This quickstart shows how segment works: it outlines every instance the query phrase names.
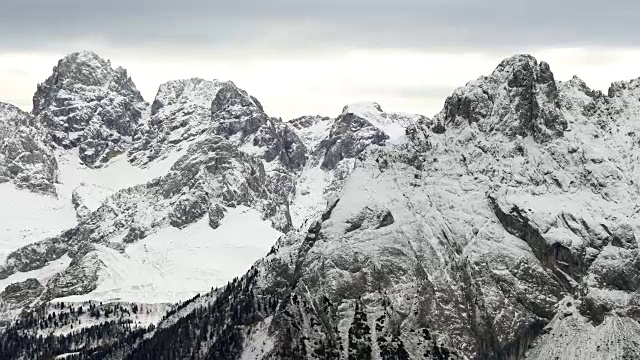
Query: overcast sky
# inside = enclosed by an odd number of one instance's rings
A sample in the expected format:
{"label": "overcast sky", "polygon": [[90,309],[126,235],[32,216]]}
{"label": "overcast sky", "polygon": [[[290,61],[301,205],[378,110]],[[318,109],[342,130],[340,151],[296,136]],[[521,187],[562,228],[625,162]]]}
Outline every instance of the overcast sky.
{"label": "overcast sky", "polygon": [[29,111],[36,84],[47,78],[58,59],[67,53],[80,50],[92,50],[126,68],[147,100],[152,101],[159,84],[167,80],[190,77],[231,80],[261,100],[270,115],[289,118],[305,114],[337,115],[345,104],[357,101],[377,101],[387,110],[417,112],[430,116],[440,110],[446,97],[454,88],[490,71],[506,56],[525,52],[549,63],[558,80],[567,80],[576,73],[592,87],[605,90],[611,81],[640,77],[640,26],[637,21],[640,5],[638,1],[549,0],[527,1],[505,0],[229,0],[225,1],[211,0],[2,0],[0,9],[0,101],[11,102]]}

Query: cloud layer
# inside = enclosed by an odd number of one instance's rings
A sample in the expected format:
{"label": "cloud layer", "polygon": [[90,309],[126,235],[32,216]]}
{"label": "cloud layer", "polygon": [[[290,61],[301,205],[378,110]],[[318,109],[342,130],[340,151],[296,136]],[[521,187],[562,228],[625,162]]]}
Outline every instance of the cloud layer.
{"label": "cloud layer", "polygon": [[231,48],[242,46],[258,46],[288,50],[338,46],[377,48],[433,49],[438,48],[466,49],[513,48],[531,46],[633,46],[640,43],[636,14],[640,14],[640,2],[625,0],[611,1],[547,0],[529,1],[495,0],[329,0],[318,1],[278,0],[214,1],[210,0],[119,0],[103,1],[81,0],[5,0],[0,13],[0,48],[18,50],[52,46],[71,41],[100,41],[113,45],[187,47],[195,45],[214,49]]}

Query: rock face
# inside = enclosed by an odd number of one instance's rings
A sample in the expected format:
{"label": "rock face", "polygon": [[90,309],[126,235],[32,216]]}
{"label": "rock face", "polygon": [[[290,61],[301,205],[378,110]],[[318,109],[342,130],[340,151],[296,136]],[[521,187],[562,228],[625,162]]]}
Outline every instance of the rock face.
{"label": "rock face", "polygon": [[[640,82],[615,82],[607,95],[590,89],[579,78],[557,83],[548,65],[522,54],[504,60],[493,73],[456,90],[433,119],[415,115],[387,113],[376,103],[349,104],[336,119],[309,116],[284,123],[267,115],[258,101],[231,83],[221,83],[219,87],[188,81],[184,89],[206,88],[206,99],[211,99],[210,118],[205,117],[204,100],[194,112],[202,128],[175,145],[188,147],[166,176],[114,194],[98,209],[82,216],[81,224],[57,237],[17,250],[0,270],[0,278],[39,268],[66,254],[73,259],[71,265],[44,285],[45,299],[90,291],[107,265],[103,253],[120,251],[164,227],[180,229],[204,218],[213,229],[233,206],[253,207],[285,233],[266,256],[258,261],[245,275],[173,309],[159,325],[144,336],[115,342],[120,346],[84,349],[82,356],[96,354],[118,359],[173,358],[327,359],[640,359],[640,254],[637,246],[640,223],[636,205],[640,199],[639,145]],[[192,133],[172,114],[162,120],[161,132]],[[169,142],[151,142],[135,154],[148,154],[155,145],[167,152]],[[16,354],[41,354],[37,347],[11,348]],[[15,332],[15,344],[27,343],[28,332]],[[174,114],[190,117],[189,111],[169,110]],[[77,347],[67,346],[60,353],[80,351]]]}
{"label": "rock face", "polygon": [[126,151],[131,139],[139,125],[146,104],[124,68],[113,69],[108,61],[91,52],[72,53],[58,62],[52,74],[45,82],[39,85],[33,99],[33,114],[43,126],[50,130],[55,144],[65,148],[79,148],[80,159],[89,166],[97,166],[115,156]]}
{"label": "rock face", "polygon": [[0,103],[0,183],[9,181],[13,181],[17,187],[47,194],[55,194],[55,185],[57,178],[58,166],[51,147],[49,138],[45,130],[36,121],[34,117],[9,104]]}

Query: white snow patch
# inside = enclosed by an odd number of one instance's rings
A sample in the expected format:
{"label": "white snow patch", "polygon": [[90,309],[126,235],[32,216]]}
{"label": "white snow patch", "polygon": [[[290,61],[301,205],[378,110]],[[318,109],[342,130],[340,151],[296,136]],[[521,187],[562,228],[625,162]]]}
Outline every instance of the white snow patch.
{"label": "white snow patch", "polygon": [[86,206],[94,210],[110,195],[122,189],[145,183],[153,179],[167,174],[173,164],[184,154],[186,150],[174,152],[165,158],[154,162],[145,168],[137,167],[131,164],[124,155],[115,158],[105,167],[96,169],[90,168],[80,162],[77,153],[78,149],[66,151],[58,151],[56,155],[60,170],[60,184],[57,189],[60,197],[70,199],[73,191],[77,189],[79,194],[83,196]]}
{"label": "white snow patch", "polygon": [[329,137],[330,133],[331,126],[333,123],[333,119],[328,119],[318,118],[312,125],[295,130],[301,140],[304,144],[307,149],[312,150],[317,149],[321,142],[325,139]]}
{"label": "white snow patch", "polygon": [[210,229],[207,217],[181,230],[172,227],[166,228],[130,246],[122,253],[104,246],[98,246],[98,255],[104,265],[99,272],[99,287],[89,294],[64,298],[58,301],[82,301],[86,300],[109,301],[128,301],[148,303],[176,302],[225,284],[230,280],[245,273],[258,259],[266,254],[281,234],[270,226],[270,222],[262,220],[259,212],[248,207],[236,207],[228,210],[218,229]]}
{"label": "white snow patch", "polygon": [[243,352],[240,357],[241,360],[250,360],[263,358],[265,354],[271,351],[275,345],[273,339],[269,336],[268,331],[273,317],[271,316],[254,326],[249,328],[251,331],[248,337],[246,338]]}
{"label": "white snow patch", "polygon": [[76,225],[75,211],[69,198],[56,198],[18,189],[11,183],[0,184],[0,264],[4,263],[10,252],[30,243],[54,236],[67,229]]}
{"label": "white snow patch", "polygon": [[298,228],[308,219],[310,219],[322,212],[326,203],[326,197],[325,190],[331,182],[333,176],[332,172],[328,172],[321,169],[320,166],[309,168],[305,168],[302,173],[298,181],[297,190],[296,194],[290,206],[291,219],[294,227]]}
{"label": "white snow patch", "polygon": [[0,184],[0,264],[4,263],[9,253],[25,245],[51,237],[77,225],[76,211],[71,200],[74,189],[80,195],[84,204],[91,210],[95,210],[110,195],[122,189],[147,182],[154,178],[165,175],[178,158],[182,156],[186,150],[175,152],[163,159],[154,162],[144,169],[130,164],[124,155],[115,158],[104,168],[92,169],[82,164],[78,158],[78,150],[56,150],[56,158],[60,169],[59,183],[56,187],[58,197],[37,194],[26,190],[17,189],[10,183]]}

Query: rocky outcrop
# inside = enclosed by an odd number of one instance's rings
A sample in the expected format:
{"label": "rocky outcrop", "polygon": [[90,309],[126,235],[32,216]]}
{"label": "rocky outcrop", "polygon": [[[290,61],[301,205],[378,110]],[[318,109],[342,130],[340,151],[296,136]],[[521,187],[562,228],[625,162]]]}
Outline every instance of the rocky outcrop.
{"label": "rocky outcrop", "polygon": [[33,99],[33,114],[44,127],[50,130],[54,142],[64,148],[78,148],[80,159],[89,166],[99,166],[113,157],[126,151],[140,123],[146,104],[124,68],[113,69],[110,62],[91,52],[80,52],[71,54],[60,60],[50,77],[38,87]]}
{"label": "rocky outcrop", "polygon": [[354,158],[361,153],[370,145],[382,145],[388,139],[388,135],[375,127],[365,119],[351,113],[343,113],[332,126],[330,136],[326,141],[326,150],[322,164],[324,169],[333,169],[338,162],[346,158]]}
{"label": "rocky outcrop", "polygon": [[46,194],[56,194],[55,184],[58,174],[58,167],[47,132],[37,122],[34,117],[9,104],[0,103],[0,183],[11,181],[18,187]]}
{"label": "rocky outcrop", "polygon": [[68,296],[86,294],[98,288],[99,272],[106,266],[97,254],[95,245],[88,243],[83,243],[70,251],[74,256],[68,267],[47,282],[45,291],[42,296],[44,301],[47,301]]}
{"label": "rocky outcrop", "polygon": [[0,295],[0,301],[10,304],[10,306],[14,306],[19,308],[30,304],[44,292],[44,288],[40,282],[36,279],[30,278],[22,282],[8,285]]}

